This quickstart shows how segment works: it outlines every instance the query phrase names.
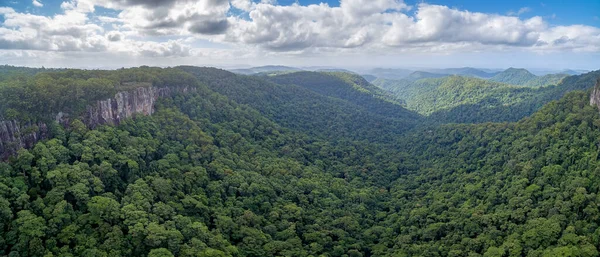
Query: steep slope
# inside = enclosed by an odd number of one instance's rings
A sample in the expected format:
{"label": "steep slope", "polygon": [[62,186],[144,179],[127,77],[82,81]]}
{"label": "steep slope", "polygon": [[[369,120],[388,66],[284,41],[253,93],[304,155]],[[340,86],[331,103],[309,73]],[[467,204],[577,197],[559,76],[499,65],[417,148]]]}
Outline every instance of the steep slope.
{"label": "steep slope", "polygon": [[325,96],[339,98],[363,106],[372,111],[376,111],[380,108],[389,109],[386,111],[380,113],[385,116],[392,116],[402,118],[406,118],[412,116],[410,112],[399,106],[402,102],[398,98],[379,88],[369,83],[363,78],[356,74],[337,72],[300,72],[276,76],[269,78],[272,82],[285,85],[297,85],[311,90]]}
{"label": "steep slope", "polygon": [[537,77],[525,83],[524,86],[534,87],[538,87],[551,85],[555,85],[561,81],[561,80],[570,75],[564,74],[548,74],[546,75]]}
{"label": "steep slope", "polygon": [[600,121],[597,109],[589,105],[589,95],[583,91],[569,94],[557,102],[551,102],[530,117],[515,123],[467,125],[451,125],[421,130],[417,134],[406,137],[407,141],[402,147],[410,148],[420,167],[418,171],[408,173],[397,180],[390,190],[397,193],[391,201],[395,211],[390,211],[381,225],[393,231],[401,231],[399,237],[394,232],[378,236],[382,241],[397,239],[393,245],[395,254],[409,256],[458,256],[476,253],[486,256],[598,256],[596,233],[600,230],[595,220],[599,217],[597,209],[600,180],[596,174],[599,163],[597,157],[599,149],[596,140],[600,135]]}
{"label": "steep slope", "polygon": [[[226,71],[210,68],[186,67],[178,67],[192,74],[214,91],[224,95],[239,103],[246,104],[260,111],[263,115],[285,127],[298,131],[323,138],[344,138],[356,140],[362,140],[366,139],[376,142],[387,142],[415,126],[420,116],[386,100],[375,97],[366,87],[370,86],[371,90],[378,90],[358,76],[353,75],[349,79],[358,78],[361,84],[348,83],[336,76],[320,75],[314,72],[302,73],[307,75],[314,74],[321,78],[335,81],[329,92],[337,95],[328,96],[298,85],[282,85],[267,81],[259,77],[239,76]],[[297,73],[282,75],[284,78],[295,78]],[[313,89],[321,88],[316,84],[309,83],[306,85],[313,85]],[[307,76],[305,81],[310,81],[311,76]]]}
{"label": "steep slope", "polygon": [[538,88],[533,88],[530,90],[519,89],[523,92],[514,92],[522,101],[515,102],[508,104],[498,101],[494,98],[490,98],[482,99],[479,103],[463,105],[450,109],[439,111],[430,116],[430,119],[445,122],[459,122],[474,123],[492,121],[516,121],[532,114],[551,101],[559,99],[569,92],[576,90],[589,90],[594,86],[595,82],[600,76],[600,70],[580,75],[566,77],[560,81],[557,85]]}

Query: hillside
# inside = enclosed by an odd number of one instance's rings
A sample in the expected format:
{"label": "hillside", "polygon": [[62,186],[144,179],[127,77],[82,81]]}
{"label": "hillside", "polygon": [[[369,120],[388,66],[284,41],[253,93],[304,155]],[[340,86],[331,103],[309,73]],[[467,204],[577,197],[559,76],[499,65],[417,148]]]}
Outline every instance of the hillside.
{"label": "hillside", "polygon": [[494,98],[490,98],[482,99],[479,103],[463,105],[450,109],[439,111],[429,116],[433,120],[448,122],[475,123],[493,121],[493,122],[504,121],[517,121],[532,114],[538,110],[544,105],[554,100],[558,100],[567,93],[572,91],[579,90],[589,91],[594,85],[597,78],[600,77],[600,71],[595,71],[584,74],[575,76],[570,76],[563,79],[555,86],[550,86],[538,88],[533,88],[530,90],[521,89],[523,93],[515,92],[522,101],[507,104],[498,101]]}
{"label": "hillside", "polygon": [[563,78],[569,76],[565,74],[549,74],[542,76],[537,76],[524,69],[510,68],[490,78],[491,81],[494,81],[508,84],[525,86],[534,87],[539,87],[549,85],[554,85],[560,82]]}
{"label": "hillside", "polygon": [[509,104],[518,102],[531,95],[532,90],[525,88],[521,88],[508,85],[475,78],[456,76],[433,79],[423,79],[412,82],[406,80],[402,81],[392,81],[380,80],[373,82],[404,100],[407,108],[424,115],[430,115],[435,112],[456,107],[463,105],[478,103],[484,99],[491,98],[504,104]]}
{"label": "hillside", "polygon": [[[239,103],[244,104],[256,109],[263,115],[283,126],[297,131],[324,138],[368,139],[377,142],[388,141],[415,126],[421,118],[418,114],[409,111],[387,99],[388,95],[371,85],[359,76],[345,73],[332,73],[298,72],[266,78],[260,77],[239,76],[229,72],[211,68],[181,67],[179,68],[194,75],[201,82],[205,84],[211,89]],[[286,85],[277,84],[264,79],[276,80]],[[306,77],[298,75],[303,73]]]}
{"label": "hillside", "polygon": [[407,80],[389,80],[377,79],[372,83],[394,94],[399,98],[404,100],[407,108],[424,115],[429,115],[430,120],[443,122],[475,123],[492,121],[496,122],[505,121],[516,121],[531,114],[550,101],[559,99],[567,92],[575,90],[586,90],[594,86],[594,78],[600,75],[598,71],[582,75],[563,78],[556,86],[549,86],[536,88],[515,86],[474,78],[469,78],[457,76],[435,79],[423,79],[412,82]]}
{"label": "hillside", "polygon": [[510,68],[497,74],[489,79],[492,81],[509,84],[516,85],[523,85],[537,78],[537,76],[531,73],[525,69]]}
{"label": "hillside", "polygon": [[476,252],[488,256],[594,256],[598,254],[595,235],[600,230],[594,220],[598,217],[596,212],[598,179],[596,175],[587,173],[597,169],[597,144],[590,144],[600,133],[598,109],[589,105],[589,94],[582,92],[570,93],[558,102],[552,102],[530,117],[515,123],[468,125],[450,125],[422,130],[408,137],[404,146],[415,150],[410,154],[419,160],[420,169],[398,179],[390,190],[397,193],[391,202],[396,211],[386,218],[382,225],[400,231],[402,242],[395,242],[394,247],[407,256],[417,255],[442,256],[459,255]]}
{"label": "hillside", "polygon": [[[284,74],[268,78],[273,82],[284,85],[297,85],[309,89],[322,95],[343,99],[355,103],[363,103],[367,104],[381,100],[393,105],[389,105],[394,108],[399,108],[395,105],[401,104],[396,97],[381,89],[369,83],[362,77],[356,74],[341,72],[298,72],[296,73]],[[396,111],[403,112],[401,108]],[[368,108],[372,110],[373,108]]]}

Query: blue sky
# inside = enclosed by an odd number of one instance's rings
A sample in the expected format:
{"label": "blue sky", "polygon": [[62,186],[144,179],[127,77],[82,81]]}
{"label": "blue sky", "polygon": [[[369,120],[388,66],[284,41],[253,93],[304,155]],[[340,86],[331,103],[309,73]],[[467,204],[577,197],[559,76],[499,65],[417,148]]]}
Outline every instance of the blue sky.
{"label": "blue sky", "polygon": [[[519,0],[490,1],[478,0],[326,0],[265,0],[259,5],[260,0],[158,0],[163,6],[148,6],[134,0],[35,0],[44,6],[34,5],[34,0],[4,0],[0,5],[0,63],[41,66],[113,67],[117,65],[176,65],[180,64],[225,66],[274,64],[352,66],[356,65],[405,67],[414,66],[475,66],[491,68],[518,67],[596,69],[600,55],[600,0]],[[329,7],[306,7],[321,2],[327,3]]]}
{"label": "blue sky", "polygon": [[[435,0],[421,1],[407,0],[405,3],[412,6],[425,2],[431,4],[445,5],[450,7],[477,12],[504,14],[511,12],[517,12],[522,8],[527,8],[530,10],[519,16],[528,17],[537,16],[548,17],[550,23],[559,25],[580,24],[595,26],[600,26],[600,0],[546,0],[542,1],[536,0],[471,0]],[[9,3],[5,6],[10,6],[20,11],[49,15],[62,12],[60,5],[64,0],[45,0],[41,1],[44,5],[42,9],[33,7],[32,2],[25,0],[3,0]],[[298,3],[302,5],[326,3],[332,6],[339,6],[340,0],[278,0],[277,3],[281,5],[290,5],[294,3]],[[114,11],[109,13],[117,14]]]}

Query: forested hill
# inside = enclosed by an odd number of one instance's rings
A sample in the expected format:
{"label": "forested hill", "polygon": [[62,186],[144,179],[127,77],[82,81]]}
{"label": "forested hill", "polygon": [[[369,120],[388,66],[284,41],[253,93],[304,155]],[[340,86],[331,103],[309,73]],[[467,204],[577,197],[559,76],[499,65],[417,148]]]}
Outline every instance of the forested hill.
{"label": "forested hill", "polygon": [[504,84],[481,79],[456,76],[434,79],[424,79],[415,81],[403,80],[391,80],[377,79],[372,83],[404,100],[407,108],[428,116],[433,121],[447,123],[470,123],[516,121],[530,115],[548,102],[561,98],[565,93],[575,90],[588,90],[594,86],[596,77],[600,76],[600,70],[584,74],[566,77],[556,85],[536,88]]}
{"label": "forested hill", "polygon": [[[262,77],[236,75],[226,71],[212,68],[186,67],[178,68],[195,75],[199,80],[213,90],[241,104],[246,104],[259,111],[264,115],[283,126],[294,130],[324,138],[340,138],[356,140],[362,140],[366,139],[376,142],[387,142],[415,126],[421,118],[418,114],[408,111],[401,106],[392,102],[381,90],[371,85],[359,76],[346,73],[326,73],[306,72],[292,73],[273,77],[274,81],[285,83],[285,85],[273,83]],[[303,73],[307,76],[297,76]]]}
{"label": "forested hill", "polygon": [[416,81],[402,80],[398,81],[377,79],[374,83],[394,94],[401,99],[405,100],[407,108],[414,110],[425,115],[430,115],[435,112],[447,109],[451,109],[459,106],[478,103],[486,99],[493,98],[503,104],[517,103],[533,96],[531,88],[518,87],[471,77],[453,76],[430,79],[421,79]]}
{"label": "forested hill", "polygon": [[527,86],[532,87],[538,87],[550,85],[554,85],[560,82],[564,78],[568,76],[567,74],[549,74],[542,76],[537,76],[524,69],[510,68],[502,72],[501,72],[490,78],[491,81],[493,81],[515,85]]}
{"label": "forested hill", "polygon": [[[116,71],[67,71],[55,77],[55,82],[97,79],[128,79],[129,85],[145,82],[181,85],[194,82],[196,90],[158,99],[154,114],[124,120],[117,126],[87,127],[75,117],[64,127],[57,125],[51,136],[0,165],[0,256],[122,256],[161,257],[224,256],[228,257],[313,256],[351,257],[392,256],[600,256],[600,190],[599,161],[600,115],[598,107],[590,105],[589,82],[600,78],[599,72],[566,78],[563,86],[549,87],[547,95],[561,99],[549,101],[533,114],[516,122],[472,124],[423,124],[422,118],[403,119],[370,111],[371,104],[358,104],[359,95],[343,93],[357,85],[340,83],[341,91],[308,86],[292,76],[294,83],[281,85],[260,77],[237,75],[215,68],[181,67],[165,69],[143,67]],[[0,87],[53,89],[53,85],[36,82],[50,75],[41,72],[26,83],[2,82]],[[339,78],[339,74],[310,73],[312,80]],[[394,104],[373,96],[377,103]]]}
{"label": "forested hill", "polygon": [[387,117],[392,117],[402,119],[416,119],[416,114],[401,107],[403,101],[394,95],[375,86],[366,81],[363,77],[355,74],[339,72],[296,72],[293,73],[269,77],[269,80],[282,85],[297,85],[326,96],[345,100],[352,103],[363,107],[367,110],[374,112]]}

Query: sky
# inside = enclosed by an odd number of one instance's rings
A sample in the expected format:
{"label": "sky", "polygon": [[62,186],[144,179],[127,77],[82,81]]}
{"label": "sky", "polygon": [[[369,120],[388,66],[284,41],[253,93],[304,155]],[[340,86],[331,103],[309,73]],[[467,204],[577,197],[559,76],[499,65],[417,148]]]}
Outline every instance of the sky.
{"label": "sky", "polygon": [[381,67],[428,67],[432,68],[459,67],[501,68],[516,67],[546,69],[600,69],[600,0],[519,0],[404,0],[147,0],[0,0],[0,64],[40,67],[115,68],[145,65],[158,66],[192,65],[226,67],[242,67],[266,65],[323,66],[346,68]]}

